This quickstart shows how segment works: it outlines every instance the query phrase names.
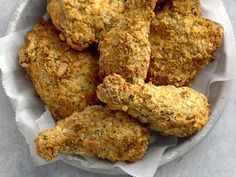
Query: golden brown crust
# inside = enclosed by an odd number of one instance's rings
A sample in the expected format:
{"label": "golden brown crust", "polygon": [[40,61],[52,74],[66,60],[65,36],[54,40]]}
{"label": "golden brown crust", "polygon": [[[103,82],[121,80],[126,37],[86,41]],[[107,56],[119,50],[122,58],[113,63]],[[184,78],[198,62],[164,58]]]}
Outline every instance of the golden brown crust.
{"label": "golden brown crust", "polygon": [[98,86],[97,95],[100,100],[108,104],[108,107],[113,110],[122,110],[134,117],[138,119],[143,123],[149,124],[152,130],[158,131],[165,135],[173,135],[179,137],[188,137],[201,130],[208,121],[210,113],[210,107],[207,98],[203,95],[192,89],[187,87],[176,88],[175,86],[160,86],[158,87],[151,84],[146,84],[138,80],[135,85],[128,83],[118,75],[114,74],[106,77],[101,85]]}
{"label": "golden brown crust", "polygon": [[103,41],[99,45],[100,54],[99,65],[99,75],[101,79],[110,74],[115,73],[119,74],[123,77],[132,82],[133,78],[139,78],[146,79],[148,69],[149,65],[151,52],[150,45],[148,38],[150,30],[150,23],[153,16],[153,10],[156,4],[156,0],[150,0],[146,1],[140,0],[128,0],[127,3],[128,8],[119,22],[119,23],[106,34]]}
{"label": "golden brown crust", "polygon": [[166,5],[157,11],[151,25],[151,33],[149,37],[152,47],[152,55],[150,63],[150,67],[148,73],[148,81],[150,81],[156,85],[170,85],[181,86],[188,85],[195,77],[198,71],[209,63],[214,61],[216,50],[220,47],[223,36],[223,27],[209,20],[204,19],[201,15],[199,0],[189,1],[173,0],[173,2]]}
{"label": "golden brown crust", "polygon": [[201,17],[202,15],[202,11],[201,7],[200,0],[187,0],[189,1],[183,0],[160,0],[155,9],[157,13],[165,8],[168,12],[169,14],[173,14],[175,13],[179,14],[183,16],[188,16],[188,15],[197,17],[195,16]]}
{"label": "golden brown crust", "polygon": [[98,62],[92,53],[88,50],[81,52],[76,51],[72,49],[65,43],[61,41],[58,36],[58,32],[52,24],[52,23],[41,20],[34,28],[31,32],[28,33],[25,45],[20,50],[20,64],[27,72],[32,80],[37,93],[41,99],[46,105],[56,119],[62,119],[68,117],[76,110],[82,110],[89,106],[97,103],[96,92],[97,81],[96,80],[98,69]]}
{"label": "golden brown crust", "polygon": [[68,44],[73,48],[80,51],[86,48],[94,42],[99,42],[103,38],[104,34],[112,28],[117,22],[125,9],[125,0],[118,0],[114,1],[108,0],[88,0],[84,1],[66,0],[50,0],[47,7],[49,13],[56,28],[61,31],[60,35],[61,39],[67,41]]}
{"label": "golden brown crust", "polygon": [[125,112],[115,112],[101,106],[92,106],[87,108],[82,113],[75,113],[64,120],[59,121],[55,127],[40,133],[35,141],[37,153],[43,158],[48,161],[56,157],[59,153],[64,152],[74,153],[82,155],[94,156],[96,155],[101,158],[109,160],[113,162],[120,161],[127,161],[134,162],[138,160],[143,156],[147,149],[149,140],[149,130],[130,118]]}

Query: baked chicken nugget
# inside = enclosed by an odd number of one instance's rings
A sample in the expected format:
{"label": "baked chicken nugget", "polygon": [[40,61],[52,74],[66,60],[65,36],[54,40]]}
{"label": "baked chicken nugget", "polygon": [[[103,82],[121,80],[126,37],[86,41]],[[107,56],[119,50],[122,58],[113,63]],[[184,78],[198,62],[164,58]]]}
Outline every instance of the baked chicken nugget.
{"label": "baked chicken nugget", "polygon": [[77,0],[50,0],[48,3],[47,8],[50,15],[53,23],[60,32],[61,30],[60,38],[68,43],[71,47],[80,51],[88,47],[91,43],[100,41],[106,33],[108,31],[115,25],[123,13],[125,9],[125,0],[114,0],[116,1],[108,0],[86,0],[81,1]]}
{"label": "baked chicken nugget", "polygon": [[100,100],[108,104],[109,108],[113,110],[123,110],[135,118],[139,119],[143,123],[149,124],[151,129],[160,132],[165,135],[173,135],[179,137],[188,137],[201,130],[208,121],[210,113],[210,107],[207,98],[203,95],[192,89],[187,87],[176,88],[175,86],[160,86],[158,87],[151,84],[146,84],[140,81],[133,85],[125,81],[121,76],[115,74],[106,77],[101,85],[98,86],[97,95]]}
{"label": "baked chicken nugget", "polygon": [[134,162],[142,158],[147,149],[149,141],[149,131],[144,126],[132,119],[124,112],[115,112],[101,106],[93,106],[86,108],[82,113],[75,113],[63,120],[58,121],[57,125],[53,128],[40,133],[35,141],[37,153],[45,160],[49,161],[56,157],[60,153],[64,152],[90,156],[97,156],[103,159],[109,160],[113,162],[120,161],[127,161]]}
{"label": "baked chicken nugget", "polygon": [[223,36],[223,28],[221,25],[217,24],[212,21],[205,19],[201,16],[200,5],[196,0],[193,1],[173,0],[162,7],[156,10],[156,13],[151,25],[151,32],[149,37],[152,47],[152,55],[148,75],[148,81],[150,81],[156,85],[170,85],[181,86],[188,85],[195,77],[198,71],[211,62],[215,60],[216,49],[220,47]]}
{"label": "baked chicken nugget", "polygon": [[97,59],[93,53],[88,50],[81,52],[76,51],[70,48],[70,46],[63,42],[58,37],[59,33],[52,24],[53,23],[41,20],[36,25],[31,32],[28,33],[25,45],[21,47],[19,54],[19,64],[26,70],[32,81],[37,93],[41,99],[46,105],[56,119],[60,119],[68,117],[76,110],[80,111],[86,108],[86,107],[97,103],[96,93],[98,65]]}
{"label": "baked chicken nugget", "polygon": [[150,60],[151,53],[150,44],[148,39],[150,31],[150,24],[151,20],[154,15],[153,10],[156,4],[156,0],[127,0],[127,9],[118,24],[107,33],[102,41],[99,46],[100,53],[99,66],[99,74],[101,79],[110,74],[115,73],[119,74],[123,77],[132,82],[133,78],[139,78],[146,79],[148,69]]}

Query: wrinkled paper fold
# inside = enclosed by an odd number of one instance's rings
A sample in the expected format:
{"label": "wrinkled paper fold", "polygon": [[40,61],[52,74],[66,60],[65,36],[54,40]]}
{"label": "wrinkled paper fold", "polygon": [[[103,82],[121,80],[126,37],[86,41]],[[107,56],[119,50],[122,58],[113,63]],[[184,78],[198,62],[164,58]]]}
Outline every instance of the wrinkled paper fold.
{"label": "wrinkled paper fold", "polygon": [[[2,73],[2,82],[4,89],[12,104],[14,110],[16,122],[20,131],[23,135],[30,149],[33,161],[37,165],[42,165],[46,163],[40,157],[36,155],[35,149],[34,140],[38,133],[55,125],[50,113],[45,108],[39,99],[35,96],[35,92],[32,86],[32,83],[18,63],[18,52],[20,47],[24,42],[27,31],[32,29],[31,27],[24,30],[13,33],[0,39],[1,52],[0,55],[0,66]],[[223,44],[220,50],[219,48],[216,62],[209,65],[200,72],[195,80],[190,86],[207,95],[210,95],[210,85],[217,81],[223,82],[234,78],[236,73],[233,69],[236,65],[235,57],[236,57],[235,49],[235,44],[233,32],[229,19],[222,3],[220,0],[202,0],[203,13],[205,17],[223,25],[225,32]],[[176,145],[177,139],[173,137],[163,137],[153,134],[152,137],[154,139],[149,148],[149,149],[143,159],[135,163],[131,164],[120,162],[114,164],[95,158],[89,158],[63,154],[55,160],[66,159],[72,159],[76,158],[85,168],[106,169],[119,168],[131,176],[140,177],[150,177],[154,176],[156,170],[161,160],[163,153],[168,147]]]}

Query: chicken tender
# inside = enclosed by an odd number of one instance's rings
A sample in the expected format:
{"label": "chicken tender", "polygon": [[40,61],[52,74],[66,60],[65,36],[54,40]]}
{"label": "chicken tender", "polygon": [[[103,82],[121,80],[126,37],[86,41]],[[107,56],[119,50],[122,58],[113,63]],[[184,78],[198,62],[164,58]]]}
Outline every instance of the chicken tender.
{"label": "chicken tender", "polygon": [[210,113],[210,107],[207,98],[203,95],[192,89],[187,87],[176,88],[175,86],[160,86],[158,87],[151,84],[146,84],[140,81],[136,82],[136,84],[131,84],[125,81],[121,76],[115,74],[106,77],[101,85],[98,86],[97,95],[100,100],[108,104],[109,108],[113,110],[122,110],[126,112],[143,123],[148,124],[152,130],[158,131],[164,135],[173,135],[179,137],[188,137],[201,130],[208,121]]}
{"label": "chicken tender", "polygon": [[212,21],[205,19],[201,16],[200,5],[197,0],[191,1],[173,0],[172,3],[169,3],[158,9],[151,25],[151,32],[149,37],[152,47],[152,55],[150,63],[150,67],[148,73],[148,81],[150,81],[156,85],[170,85],[181,86],[188,85],[195,77],[199,70],[203,68],[206,65],[214,61],[217,48],[221,46],[223,35],[223,28],[221,25],[217,24]]}
{"label": "chicken tender", "polygon": [[41,99],[46,105],[56,119],[62,119],[68,117],[76,110],[81,111],[90,105],[96,104],[98,100],[96,96],[97,77],[98,69],[98,59],[95,54],[88,50],[81,52],[76,51],[70,48],[70,46],[60,40],[58,36],[58,32],[51,22],[46,22],[42,19],[33,29],[32,31],[28,33],[25,45],[20,49],[19,56],[19,64],[26,70],[32,81],[37,93]]}
{"label": "chicken tender", "polygon": [[61,30],[60,38],[65,41],[73,48],[80,51],[85,49],[91,44],[95,42],[99,42],[103,37],[119,20],[122,15],[125,8],[125,0],[114,0],[116,1],[108,0],[88,0],[84,1],[74,0],[49,0],[47,8],[49,13],[51,17],[53,23],[60,32]]}
{"label": "chicken tender", "polygon": [[102,41],[99,46],[100,53],[99,66],[99,74],[101,79],[110,74],[115,73],[119,74],[123,77],[132,82],[133,78],[139,78],[146,79],[148,69],[150,60],[151,53],[150,44],[148,39],[150,31],[150,24],[151,20],[154,15],[153,10],[156,4],[156,0],[127,0],[127,7],[128,7],[119,23],[107,33]]}
{"label": "chicken tender", "polygon": [[109,160],[113,162],[120,161],[127,161],[134,162],[142,158],[147,149],[149,141],[149,133],[148,129],[128,116],[125,112],[115,112],[101,106],[92,106],[87,108],[82,112],[73,114],[69,117],[63,120],[60,120],[54,128],[45,131],[39,134],[36,140],[35,139],[37,153],[47,161],[49,161],[56,157],[60,153],[64,152],[71,153],[75,153],[81,155],[94,156],[96,155],[101,158]]}

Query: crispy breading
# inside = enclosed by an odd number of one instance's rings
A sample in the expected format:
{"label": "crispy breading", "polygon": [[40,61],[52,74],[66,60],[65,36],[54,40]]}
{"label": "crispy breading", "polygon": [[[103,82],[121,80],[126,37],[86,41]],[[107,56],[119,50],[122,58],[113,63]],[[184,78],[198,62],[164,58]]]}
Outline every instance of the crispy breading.
{"label": "crispy breading", "polygon": [[123,13],[125,9],[125,0],[118,0],[114,1],[108,0],[88,0],[84,1],[72,0],[49,0],[47,8],[49,13],[51,17],[53,23],[57,29],[61,31],[60,35],[61,39],[66,41],[71,47],[80,51],[88,47],[91,43],[100,41],[106,33],[108,31],[115,25]]}
{"label": "crispy breading", "polygon": [[122,110],[134,117],[138,119],[143,123],[149,124],[150,128],[165,135],[173,135],[179,137],[188,137],[201,130],[208,121],[210,113],[210,108],[208,100],[205,96],[190,88],[184,87],[177,88],[174,86],[159,86],[159,87],[139,81],[135,84],[131,84],[125,81],[121,76],[115,74],[106,77],[101,85],[98,86],[97,95],[100,100],[108,104],[108,107],[113,110]]}
{"label": "crispy breading", "polygon": [[141,0],[129,0],[126,4],[128,8],[127,9],[118,24],[107,33],[102,41],[99,46],[100,53],[99,66],[99,75],[101,79],[110,74],[115,73],[119,74],[123,77],[132,82],[133,78],[139,78],[146,79],[148,69],[150,60],[151,52],[149,39],[148,39],[150,31],[150,24],[151,20],[154,15],[153,10],[156,4],[156,0],[149,0],[145,1]]}
{"label": "crispy breading", "polygon": [[168,11],[169,14],[173,14],[176,13],[184,16],[189,15],[193,16],[197,16],[201,17],[202,15],[202,10],[200,0],[187,0],[189,1],[183,0],[160,0],[155,9],[157,13],[164,8],[165,8],[165,11]]}
{"label": "crispy breading", "polygon": [[149,141],[149,130],[142,125],[131,118],[126,113],[122,112],[112,111],[101,106],[92,106],[87,108],[82,112],[73,114],[69,117],[63,120],[59,121],[55,127],[40,133],[35,141],[37,153],[47,161],[49,161],[56,157],[58,154],[64,152],[90,156],[97,156],[103,159],[109,160],[113,162],[120,161],[127,161],[134,162],[142,158],[147,149]]}
{"label": "crispy breading", "polygon": [[148,81],[150,81],[156,85],[170,85],[181,86],[188,85],[195,77],[198,71],[211,62],[215,60],[216,49],[220,47],[223,36],[223,28],[221,25],[217,24],[212,21],[205,19],[201,16],[200,5],[197,0],[192,1],[174,0],[172,2],[165,5],[157,10],[151,25],[151,32],[149,37],[152,47],[152,55],[150,63],[150,67],[148,73]]}
{"label": "crispy breading", "polygon": [[98,102],[96,95],[98,64],[97,57],[95,54],[88,50],[81,52],[76,51],[70,48],[70,46],[60,40],[58,36],[59,32],[55,28],[52,23],[41,20],[33,29],[32,31],[28,33],[25,45],[21,47],[19,55],[19,64],[25,69],[32,80],[37,93],[41,99],[46,105],[56,119],[62,119],[71,115],[75,110],[79,111],[85,109],[87,106],[95,104]]}

